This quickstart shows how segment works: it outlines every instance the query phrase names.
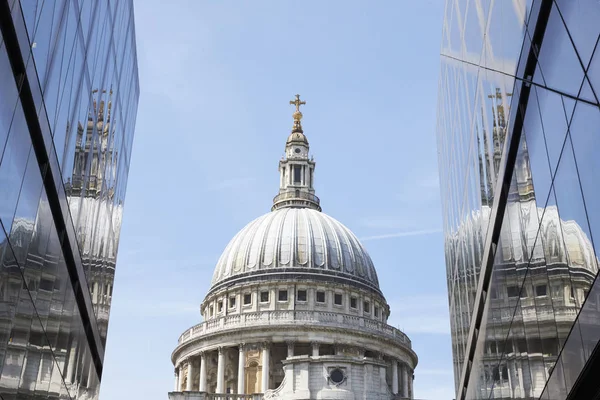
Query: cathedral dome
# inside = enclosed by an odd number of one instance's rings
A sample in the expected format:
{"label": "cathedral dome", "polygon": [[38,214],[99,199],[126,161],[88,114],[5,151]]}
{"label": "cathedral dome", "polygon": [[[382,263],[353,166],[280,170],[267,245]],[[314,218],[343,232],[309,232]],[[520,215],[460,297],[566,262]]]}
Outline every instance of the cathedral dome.
{"label": "cathedral dome", "polygon": [[212,290],[229,284],[237,284],[248,281],[277,278],[277,275],[287,278],[294,277],[300,279],[335,280],[379,292],[378,278],[371,259],[367,252],[353,233],[345,226],[330,216],[311,208],[282,208],[264,215],[249,223],[232,239],[219,259],[212,280]]}

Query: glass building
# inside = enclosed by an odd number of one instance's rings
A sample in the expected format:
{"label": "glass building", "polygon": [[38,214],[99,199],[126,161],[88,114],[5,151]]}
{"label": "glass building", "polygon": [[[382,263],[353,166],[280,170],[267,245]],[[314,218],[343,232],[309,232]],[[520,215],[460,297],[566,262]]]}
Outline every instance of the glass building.
{"label": "glass building", "polygon": [[0,399],[94,399],[98,397],[102,369],[120,228],[128,175],[139,92],[132,0],[0,0],[0,368]]}
{"label": "glass building", "polygon": [[441,193],[443,202],[446,266],[457,399],[593,399],[600,386],[596,373],[600,368],[600,281],[596,281],[600,240],[600,156],[600,44],[600,2],[589,0],[461,0],[446,2],[442,41],[437,128]]}

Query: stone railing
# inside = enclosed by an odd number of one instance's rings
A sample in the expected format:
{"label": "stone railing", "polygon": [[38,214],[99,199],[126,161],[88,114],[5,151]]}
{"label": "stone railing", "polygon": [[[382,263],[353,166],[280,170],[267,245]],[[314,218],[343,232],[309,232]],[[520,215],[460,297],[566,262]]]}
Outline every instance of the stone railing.
{"label": "stone railing", "polygon": [[246,395],[230,394],[216,394],[201,392],[169,392],[168,395],[169,400],[262,400],[264,396],[261,394],[250,394]]}
{"label": "stone railing", "polygon": [[273,203],[277,203],[281,201],[292,199],[302,199],[312,201],[310,202],[320,203],[320,199],[315,195],[310,193],[304,192],[299,190],[298,192],[292,191],[286,192],[276,195],[273,199]]}
{"label": "stone railing", "polygon": [[358,316],[321,311],[303,311],[281,310],[279,311],[269,311],[238,314],[226,316],[201,323],[189,329],[180,336],[179,344],[183,343],[194,338],[225,330],[234,330],[256,326],[268,326],[307,325],[311,324],[322,326],[350,329],[372,334],[380,335],[411,348],[411,342],[407,336],[399,330],[382,322]]}
{"label": "stone railing", "polygon": [[515,312],[516,306],[506,306],[498,310],[494,310],[495,314],[494,320],[498,322],[509,323],[514,320],[522,320],[526,322],[534,321],[543,322],[552,322],[556,321],[561,322],[571,322],[576,319],[579,309],[578,307],[566,305],[537,305],[533,304],[529,305],[525,305],[521,304],[519,312]]}

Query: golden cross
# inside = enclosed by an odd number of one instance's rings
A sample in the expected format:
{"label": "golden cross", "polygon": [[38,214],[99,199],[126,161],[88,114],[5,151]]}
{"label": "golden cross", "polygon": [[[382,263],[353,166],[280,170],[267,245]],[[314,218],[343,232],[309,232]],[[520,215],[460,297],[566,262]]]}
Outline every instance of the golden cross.
{"label": "golden cross", "polygon": [[298,94],[295,95],[296,99],[295,100],[288,102],[292,105],[295,105],[296,107],[296,111],[299,112],[300,110],[300,105],[305,105],[306,103],[306,101],[300,101],[300,95]]}

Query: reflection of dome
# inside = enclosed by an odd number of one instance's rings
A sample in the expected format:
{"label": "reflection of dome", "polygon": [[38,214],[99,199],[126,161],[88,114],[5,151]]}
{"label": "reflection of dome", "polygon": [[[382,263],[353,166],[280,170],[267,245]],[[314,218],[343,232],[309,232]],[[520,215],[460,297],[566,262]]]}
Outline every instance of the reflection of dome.
{"label": "reflection of dome", "polygon": [[[568,263],[570,268],[579,267],[589,270],[595,274],[598,268],[592,244],[587,235],[579,224],[575,220],[564,221],[559,218],[558,211],[556,206],[549,206],[545,210],[542,222],[541,230],[546,252],[548,258],[547,263],[559,262]],[[541,219],[544,209],[539,208],[538,213]]]}
{"label": "reflection of dome", "polygon": [[353,284],[379,291],[377,275],[370,257],[353,233],[338,221],[321,212],[307,208],[282,208],[259,217],[242,229],[229,243],[217,264],[212,281],[213,288],[225,282],[237,282],[255,280],[259,276],[278,279],[272,275],[286,274],[287,279],[291,273],[295,275],[309,274],[316,279],[334,276]]}
{"label": "reflection of dome", "polygon": [[296,131],[289,135],[286,144],[297,143],[301,143],[307,145],[308,145],[308,141],[306,137],[303,133],[299,131]]}

